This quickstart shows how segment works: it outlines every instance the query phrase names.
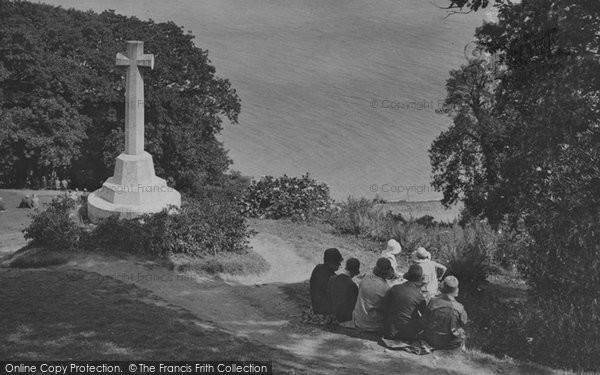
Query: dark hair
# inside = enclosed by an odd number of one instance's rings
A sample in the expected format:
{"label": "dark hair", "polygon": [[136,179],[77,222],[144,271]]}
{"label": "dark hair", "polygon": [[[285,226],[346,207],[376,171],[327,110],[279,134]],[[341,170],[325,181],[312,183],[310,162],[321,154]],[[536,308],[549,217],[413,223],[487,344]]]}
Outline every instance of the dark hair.
{"label": "dark hair", "polygon": [[395,272],[393,268],[389,259],[385,258],[379,258],[376,263],[376,265],[373,270],[373,274],[384,279],[392,279],[394,276]]}
{"label": "dark hair", "polygon": [[345,269],[353,273],[358,274],[360,271],[360,262],[358,259],[354,258],[350,258],[346,261],[346,265]]}
{"label": "dark hair", "polygon": [[408,281],[413,282],[418,282],[422,281],[423,277],[423,271],[421,266],[417,264],[412,264],[409,268],[407,272],[405,273],[403,277]]}
{"label": "dark hair", "polygon": [[333,262],[333,263],[338,262],[342,262],[343,258],[341,254],[337,248],[329,248],[325,250],[324,255],[324,263]]}

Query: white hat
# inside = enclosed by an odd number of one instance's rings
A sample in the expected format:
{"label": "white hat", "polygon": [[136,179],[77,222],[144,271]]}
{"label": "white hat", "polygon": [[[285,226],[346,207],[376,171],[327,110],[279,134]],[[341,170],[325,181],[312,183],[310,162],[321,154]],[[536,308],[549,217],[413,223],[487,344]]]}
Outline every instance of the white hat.
{"label": "white hat", "polygon": [[419,247],[413,254],[413,256],[417,259],[431,259],[431,254],[423,247]]}
{"label": "white hat", "polygon": [[396,255],[400,254],[402,249],[401,245],[394,239],[390,239],[387,244],[387,252],[392,253],[390,254]]}

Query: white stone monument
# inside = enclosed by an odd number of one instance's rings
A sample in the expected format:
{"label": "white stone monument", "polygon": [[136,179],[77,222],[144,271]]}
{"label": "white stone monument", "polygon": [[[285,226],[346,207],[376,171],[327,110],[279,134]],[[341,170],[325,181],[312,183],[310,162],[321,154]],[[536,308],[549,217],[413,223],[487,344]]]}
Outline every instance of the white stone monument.
{"label": "white stone monument", "polygon": [[126,82],[125,151],[118,156],[115,164],[114,175],[106,180],[101,188],[88,195],[88,216],[92,222],[96,222],[100,219],[115,215],[124,218],[133,218],[142,214],[159,212],[169,205],[180,206],[181,200],[180,193],[167,186],[165,180],[155,175],[152,156],[144,150],[144,93],[143,80],[137,66],[154,67],[154,55],[143,53],[143,41],[128,41],[127,56],[117,53],[116,64],[127,66]]}

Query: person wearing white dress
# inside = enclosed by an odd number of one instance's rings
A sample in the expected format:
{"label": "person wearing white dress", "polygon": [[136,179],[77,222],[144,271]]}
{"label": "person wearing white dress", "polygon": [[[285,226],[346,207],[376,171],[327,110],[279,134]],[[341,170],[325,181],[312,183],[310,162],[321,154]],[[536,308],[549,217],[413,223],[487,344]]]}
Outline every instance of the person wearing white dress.
{"label": "person wearing white dress", "polygon": [[[422,267],[423,271],[424,288],[428,294],[426,297],[428,300],[438,294],[439,280],[442,279],[447,269],[447,267],[430,259],[432,255],[423,247],[419,247],[413,254],[413,263],[418,264]],[[438,277],[438,270],[442,270],[442,276]]]}

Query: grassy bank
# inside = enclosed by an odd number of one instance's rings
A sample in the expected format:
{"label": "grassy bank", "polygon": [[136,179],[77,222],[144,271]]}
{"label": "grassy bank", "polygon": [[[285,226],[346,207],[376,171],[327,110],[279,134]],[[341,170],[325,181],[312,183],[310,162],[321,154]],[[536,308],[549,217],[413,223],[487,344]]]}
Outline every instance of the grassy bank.
{"label": "grassy bank", "polygon": [[106,360],[124,360],[132,358],[150,360],[188,360],[194,358],[205,360],[256,360],[273,359],[280,370],[290,369],[294,366],[277,361],[284,358],[286,363],[295,361],[291,355],[234,336],[216,328],[182,309],[168,306],[157,297],[130,284],[96,274],[73,270],[23,270],[5,269],[0,271],[0,299],[4,308],[0,310],[0,336],[4,338],[0,344],[0,358],[16,360],[88,360],[92,358]]}
{"label": "grassy bank", "polygon": [[[464,288],[458,300],[464,304],[471,320],[467,327],[468,338],[467,345],[467,356],[492,363],[500,358],[504,361],[515,361],[511,358],[526,359],[526,352],[520,352],[524,344],[519,336],[501,331],[510,327],[511,320],[518,319],[520,308],[524,306],[527,294],[527,287],[523,279],[515,272],[498,268],[488,276],[486,282],[474,288]],[[370,273],[380,253],[385,249],[385,243],[360,236],[335,234],[332,226],[321,223],[300,223],[287,220],[269,220],[249,219],[250,227],[259,232],[272,234],[280,237],[294,247],[298,254],[316,265],[321,262],[324,249],[331,247],[338,247],[345,259],[356,256],[361,262],[361,272]],[[408,227],[409,243],[412,248],[420,242],[426,244],[444,240],[432,238],[433,235],[457,236],[452,229],[445,228],[440,230],[419,228],[413,225]],[[310,303],[308,288],[305,284],[289,291],[291,296],[300,304],[308,307]],[[399,267],[403,272],[410,264],[410,248],[407,246],[399,257]],[[444,249],[437,249],[436,255],[446,264],[448,259]]]}

